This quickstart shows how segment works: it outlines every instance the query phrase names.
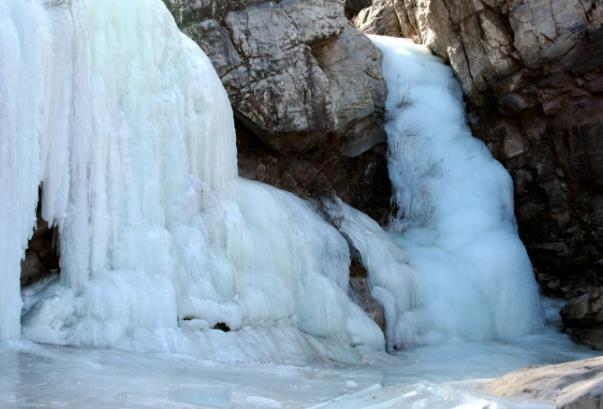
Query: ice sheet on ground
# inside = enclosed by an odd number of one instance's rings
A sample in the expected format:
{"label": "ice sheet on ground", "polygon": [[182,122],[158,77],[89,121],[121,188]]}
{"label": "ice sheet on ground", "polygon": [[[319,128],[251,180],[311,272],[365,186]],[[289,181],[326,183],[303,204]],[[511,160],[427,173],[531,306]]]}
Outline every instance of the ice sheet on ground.
{"label": "ice sheet on ground", "polygon": [[[591,356],[592,352],[574,346],[566,339],[557,335],[542,335],[511,344],[490,343],[470,344],[454,344],[419,348],[393,356],[377,353],[367,358],[366,365],[353,366],[318,364],[303,366],[218,364],[188,357],[63,347],[42,346],[31,343],[0,347],[0,400],[3,409],[82,409],[102,409],[125,406],[130,409],[253,408],[281,407],[291,409],[310,407],[327,403],[336,409],[335,399],[346,403],[345,409],[364,409],[374,396],[387,407],[410,408],[418,402],[426,408],[452,408],[486,401],[496,403],[498,408],[535,408],[539,406],[521,406],[519,402],[494,400],[473,390],[472,385],[482,379],[497,376],[522,366],[563,361]],[[370,398],[364,391],[377,384]]]}

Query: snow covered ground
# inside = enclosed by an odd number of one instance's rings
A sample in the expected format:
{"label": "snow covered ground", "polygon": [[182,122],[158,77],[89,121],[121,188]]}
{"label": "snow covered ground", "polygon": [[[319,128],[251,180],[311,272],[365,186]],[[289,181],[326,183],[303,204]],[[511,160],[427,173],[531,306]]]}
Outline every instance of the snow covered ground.
{"label": "snow covered ground", "polygon": [[557,335],[540,335],[510,344],[491,343],[455,344],[417,348],[392,356],[379,353],[366,357],[365,365],[347,366],[324,362],[306,366],[217,364],[188,357],[46,346],[29,343],[14,344],[0,348],[0,407],[4,409],[23,408],[88,408],[92,409],[123,408],[133,409],[144,408],[170,409],[175,408],[372,408],[483,408],[490,404],[489,408],[548,408],[553,406],[542,402],[523,402],[493,399],[475,389],[484,378],[495,377],[521,366],[565,361],[589,356],[591,352],[574,346],[567,340]]}

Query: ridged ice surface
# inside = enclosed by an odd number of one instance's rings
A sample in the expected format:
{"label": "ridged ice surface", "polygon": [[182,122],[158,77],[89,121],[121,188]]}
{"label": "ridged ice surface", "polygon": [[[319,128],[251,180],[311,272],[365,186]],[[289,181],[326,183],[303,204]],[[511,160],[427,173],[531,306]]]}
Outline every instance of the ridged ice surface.
{"label": "ridged ice surface", "polygon": [[[417,290],[409,309],[415,317],[413,326],[409,329],[407,315],[398,314],[407,330],[395,333],[396,339],[390,341],[397,345],[440,342],[458,339],[476,340],[511,339],[539,330],[542,325],[542,314],[537,287],[526,251],[518,236],[513,209],[513,188],[511,178],[501,164],[496,161],[482,142],[472,136],[465,120],[461,90],[451,70],[426,49],[407,40],[382,37],[371,37],[383,53],[383,69],[388,89],[386,108],[389,149],[389,171],[399,212],[392,220],[391,236],[405,253],[417,279]],[[369,262],[369,270],[384,269]],[[400,298],[408,299],[407,291],[402,291]],[[388,289],[397,294],[397,284]]]}
{"label": "ridged ice surface", "polygon": [[[141,350],[184,352],[227,360],[301,359],[316,355],[354,357],[351,345],[383,349],[382,331],[347,297],[349,253],[346,241],[304,202],[291,194],[238,178],[233,116],[225,90],[205,54],[180,32],[161,0],[43,1],[4,0],[0,13],[0,227],[0,338],[18,338],[21,303],[19,293],[20,261],[34,226],[38,187],[42,183],[42,216],[60,227],[61,277],[36,291],[28,291],[22,333],[35,341]],[[212,329],[215,325],[241,331],[226,333]]]}

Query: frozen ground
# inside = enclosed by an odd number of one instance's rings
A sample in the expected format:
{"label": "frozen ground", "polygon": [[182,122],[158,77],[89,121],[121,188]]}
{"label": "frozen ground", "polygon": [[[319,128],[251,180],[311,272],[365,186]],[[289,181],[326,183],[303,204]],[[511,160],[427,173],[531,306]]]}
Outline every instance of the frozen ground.
{"label": "frozen ground", "polygon": [[307,408],[311,407],[352,409],[357,408],[549,408],[546,402],[524,402],[495,400],[474,389],[483,379],[497,376],[522,366],[566,361],[590,356],[591,352],[574,346],[567,340],[558,336],[547,335],[528,338],[523,341],[511,344],[490,343],[464,344],[418,348],[392,356],[377,354],[366,358],[366,365],[353,367],[322,363],[302,367],[275,365],[226,365],[177,356],[128,353],[115,351],[43,346],[30,343],[0,347],[0,405],[1,409],[44,408],[110,409],[117,408]]}

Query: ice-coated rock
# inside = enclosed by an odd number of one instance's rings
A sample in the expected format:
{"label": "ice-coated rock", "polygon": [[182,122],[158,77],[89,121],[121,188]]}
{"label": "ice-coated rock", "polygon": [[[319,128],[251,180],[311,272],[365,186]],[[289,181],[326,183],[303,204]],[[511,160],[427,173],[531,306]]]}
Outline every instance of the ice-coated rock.
{"label": "ice-coated rock", "polygon": [[[203,48],[216,68],[227,90],[236,114],[239,169],[243,176],[291,191],[305,197],[323,196],[326,190],[382,222],[387,221],[391,191],[387,174],[385,133],[383,129],[383,111],[385,88],[380,69],[380,53],[367,38],[348,25],[340,0],[233,1],[211,0],[198,1],[180,0],[165,0],[181,28]],[[369,4],[366,0],[354,0],[344,4],[348,14]]]}

